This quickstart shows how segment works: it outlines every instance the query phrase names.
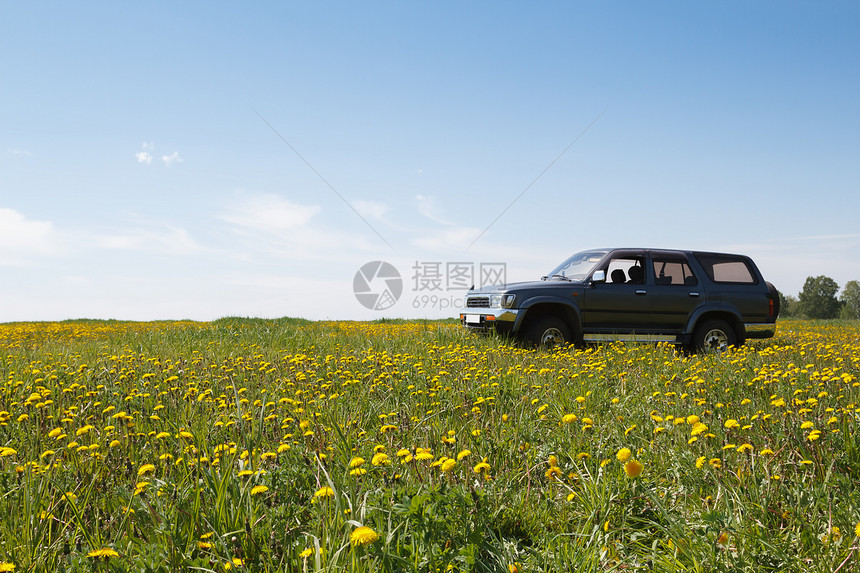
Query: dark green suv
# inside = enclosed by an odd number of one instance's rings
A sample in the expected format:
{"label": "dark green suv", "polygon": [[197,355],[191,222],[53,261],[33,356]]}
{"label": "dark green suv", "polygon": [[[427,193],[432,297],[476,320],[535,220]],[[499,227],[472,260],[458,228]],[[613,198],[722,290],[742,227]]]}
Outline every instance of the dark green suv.
{"label": "dark green suv", "polygon": [[746,339],[773,337],[779,309],[779,298],[776,289],[764,279],[751,258],[741,255],[692,251],[624,248],[591,250],[575,254],[538,281],[486,287],[468,292],[460,316],[462,325],[471,330],[513,334],[538,345],[550,345],[610,340],[664,341],[699,349],[719,349],[743,344]]}

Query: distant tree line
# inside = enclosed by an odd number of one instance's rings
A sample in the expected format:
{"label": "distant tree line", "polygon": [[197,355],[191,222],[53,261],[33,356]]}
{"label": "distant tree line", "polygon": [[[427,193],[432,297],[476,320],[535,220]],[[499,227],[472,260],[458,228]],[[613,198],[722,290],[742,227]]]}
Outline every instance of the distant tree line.
{"label": "distant tree line", "polygon": [[816,277],[807,277],[803,288],[797,297],[791,296],[785,296],[779,291],[780,303],[780,316],[787,317],[799,317],[813,319],[830,319],[835,318],[860,319],[860,283],[855,280],[847,282],[838,297],[839,286],[832,278],[821,275]]}

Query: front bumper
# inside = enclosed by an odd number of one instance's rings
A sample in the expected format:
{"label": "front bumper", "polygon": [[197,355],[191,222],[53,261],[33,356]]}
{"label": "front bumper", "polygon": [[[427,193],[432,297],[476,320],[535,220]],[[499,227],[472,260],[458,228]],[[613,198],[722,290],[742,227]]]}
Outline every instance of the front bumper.
{"label": "front bumper", "polygon": [[518,309],[465,308],[467,309],[460,309],[459,314],[461,325],[471,330],[486,331],[494,328],[497,330],[508,332],[512,330],[519,311]]}
{"label": "front bumper", "polygon": [[745,337],[749,339],[759,339],[770,338],[775,335],[776,327],[776,323],[745,323],[744,325]]}

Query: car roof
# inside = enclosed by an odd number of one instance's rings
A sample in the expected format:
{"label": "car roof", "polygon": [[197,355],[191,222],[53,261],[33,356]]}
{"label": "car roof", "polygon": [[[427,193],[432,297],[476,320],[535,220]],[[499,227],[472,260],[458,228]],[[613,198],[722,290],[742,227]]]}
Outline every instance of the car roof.
{"label": "car roof", "polygon": [[745,255],[731,253],[683,249],[648,248],[646,247],[614,247],[616,248],[596,249],[583,252],[596,251],[606,251],[607,254],[621,252],[636,251],[652,253],[679,254],[679,253],[701,255],[727,256],[749,258]]}

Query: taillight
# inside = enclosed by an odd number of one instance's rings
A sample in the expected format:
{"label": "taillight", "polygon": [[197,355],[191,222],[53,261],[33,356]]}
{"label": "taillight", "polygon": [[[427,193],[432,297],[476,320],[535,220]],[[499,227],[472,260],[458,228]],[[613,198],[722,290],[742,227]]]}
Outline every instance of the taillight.
{"label": "taillight", "polygon": [[768,316],[772,318],[773,317],[775,316],[774,311],[775,310],[773,297],[772,299],[771,297],[769,300],[769,307]]}

